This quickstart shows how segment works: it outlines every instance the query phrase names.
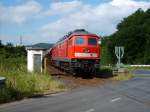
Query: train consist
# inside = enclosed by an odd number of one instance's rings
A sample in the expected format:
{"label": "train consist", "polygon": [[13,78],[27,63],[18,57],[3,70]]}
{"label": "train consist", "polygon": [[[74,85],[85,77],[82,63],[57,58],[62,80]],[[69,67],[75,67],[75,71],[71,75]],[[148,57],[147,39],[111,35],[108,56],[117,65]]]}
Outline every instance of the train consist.
{"label": "train consist", "polygon": [[94,34],[90,33],[83,29],[78,29],[74,31],[69,33],[59,40],[52,48],[50,52],[51,61],[53,65],[64,70],[74,72],[72,73],[85,72],[92,73],[97,71],[99,69],[100,65],[100,55],[101,47],[100,42],[101,44],[101,38],[98,36]]}

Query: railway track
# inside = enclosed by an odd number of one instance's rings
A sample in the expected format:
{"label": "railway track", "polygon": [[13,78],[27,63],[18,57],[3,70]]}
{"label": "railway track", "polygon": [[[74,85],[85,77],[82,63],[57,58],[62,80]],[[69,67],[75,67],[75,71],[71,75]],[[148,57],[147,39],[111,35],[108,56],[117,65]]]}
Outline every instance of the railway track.
{"label": "railway track", "polygon": [[[89,86],[98,86],[103,85],[109,83],[111,83],[116,82],[111,78],[113,77],[104,77],[105,74],[102,74],[100,73],[96,75],[92,75],[91,77],[83,77],[84,75],[88,76],[88,74],[82,74],[72,75],[71,73],[67,73],[54,67],[50,65],[48,65],[47,68],[48,73],[54,78],[61,81],[69,88],[73,89],[73,88]],[[90,73],[89,75],[91,75]]]}

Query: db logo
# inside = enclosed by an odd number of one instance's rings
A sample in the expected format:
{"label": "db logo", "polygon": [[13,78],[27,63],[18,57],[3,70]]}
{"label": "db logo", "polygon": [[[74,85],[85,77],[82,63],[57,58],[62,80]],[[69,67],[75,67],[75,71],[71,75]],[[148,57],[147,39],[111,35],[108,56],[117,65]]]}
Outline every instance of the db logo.
{"label": "db logo", "polygon": [[84,51],[82,52],[89,53],[90,51],[90,50],[86,48],[82,50]]}

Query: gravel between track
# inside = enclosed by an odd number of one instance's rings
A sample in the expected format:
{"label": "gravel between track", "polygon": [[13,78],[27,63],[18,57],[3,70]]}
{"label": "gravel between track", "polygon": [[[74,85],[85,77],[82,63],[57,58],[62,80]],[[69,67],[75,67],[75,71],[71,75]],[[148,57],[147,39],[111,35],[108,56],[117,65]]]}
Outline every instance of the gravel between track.
{"label": "gravel between track", "polygon": [[[72,89],[79,87],[94,86],[100,86],[105,84],[112,83],[117,82],[112,79],[112,75],[110,74],[100,73],[96,75],[94,75],[91,77],[81,77],[81,75],[79,76],[73,76],[72,74],[64,72],[54,67],[49,65],[47,68],[48,68],[47,70],[52,76],[54,78],[61,81],[65,84],[67,88]],[[85,75],[87,75],[86,73]]]}

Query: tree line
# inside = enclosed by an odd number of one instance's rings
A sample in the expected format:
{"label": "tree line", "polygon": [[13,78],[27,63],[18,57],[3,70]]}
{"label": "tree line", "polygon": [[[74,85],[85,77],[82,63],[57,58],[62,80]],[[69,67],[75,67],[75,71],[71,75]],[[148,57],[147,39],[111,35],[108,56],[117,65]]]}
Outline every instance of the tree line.
{"label": "tree line", "polygon": [[4,59],[14,58],[21,57],[25,57],[26,55],[26,53],[25,46],[14,46],[13,44],[9,43],[5,44],[7,45],[2,44],[1,40],[0,43],[0,58],[2,62]]}
{"label": "tree line", "polygon": [[125,53],[123,58],[122,61],[125,64],[150,64],[150,9],[146,10],[148,11],[144,11],[141,9],[139,9],[131,15],[123,19],[117,26],[117,31],[111,35],[109,36],[103,37],[102,42],[102,64],[108,65],[109,64],[115,64],[117,60],[114,51],[115,46],[123,46],[125,49]]}

